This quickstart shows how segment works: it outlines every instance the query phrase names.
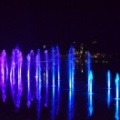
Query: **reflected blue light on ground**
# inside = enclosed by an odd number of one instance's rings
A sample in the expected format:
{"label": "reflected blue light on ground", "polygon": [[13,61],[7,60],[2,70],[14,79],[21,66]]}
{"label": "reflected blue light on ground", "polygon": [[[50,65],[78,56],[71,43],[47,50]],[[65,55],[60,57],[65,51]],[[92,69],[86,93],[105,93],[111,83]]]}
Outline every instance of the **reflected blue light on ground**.
{"label": "reflected blue light on ground", "polygon": [[44,106],[47,107],[48,107],[48,92],[49,88],[48,90],[48,85],[47,83],[45,90],[45,101]]}
{"label": "reflected blue light on ground", "polygon": [[52,102],[51,106],[52,104],[51,109],[51,119],[54,120],[55,120],[55,86],[53,86],[52,89]]}
{"label": "reflected blue light on ground", "polygon": [[39,85],[38,88],[37,97],[38,95],[37,104],[37,119],[40,120],[40,116],[41,104],[41,85]]}
{"label": "reflected blue light on ground", "polygon": [[57,100],[56,111],[57,116],[59,114],[60,104],[60,86],[58,86],[57,89]]}
{"label": "reflected blue light on ground", "polygon": [[119,120],[119,101],[120,100],[116,99],[115,112],[115,120]]}
{"label": "reflected blue light on ground", "polygon": [[74,90],[69,90],[69,95],[68,108],[68,120],[73,120],[74,114]]}
{"label": "reflected blue light on ground", "polygon": [[109,109],[110,107],[111,97],[111,93],[110,89],[108,89],[107,94],[107,103]]}
{"label": "reflected blue light on ground", "polygon": [[92,101],[93,97],[92,99],[92,94],[89,94],[88,92],[88,117],[91,117],[93,113],[93,99]]}

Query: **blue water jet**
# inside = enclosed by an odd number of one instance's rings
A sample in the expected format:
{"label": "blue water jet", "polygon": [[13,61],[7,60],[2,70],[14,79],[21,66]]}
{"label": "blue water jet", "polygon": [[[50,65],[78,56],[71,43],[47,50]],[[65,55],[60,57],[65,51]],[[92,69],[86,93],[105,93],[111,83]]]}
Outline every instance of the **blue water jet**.
{"label": "blue water jet", "polygon": [[58,83],[58,87],[60,84],[60,53],[58,45],[56,48],[57,59],[56,57],[57,69],[57,75]]}
{"label": "blue water jet", "polygon": [[107,86],[109,90],[111,87],[111,77],[110,70],[108,70],[107,73]]}
{"label": "blue water jet", "polygon": [[48,62],[49,61],[48,54],[48,50],[45,50],[44,52],[45,60],[45,64],[46,62],[45,67],[46,79],[46,88],[48,85],[48,75],[49,71],[48,73],[49,69]]}
{"label": "blue water jet", "polygon": [[93,93],[93,74],[91,70],[89,71],[88,80],[88,93],[91,94]]}
{"label": "blue water jet", "polygon": [[27,106],[30,107],[31,101],[31,97],[30,84],[30,67],[31,59],[30,54],[28,54],[27,59]]}
{"label": "blue water jet", "polygon": [[51,52],[52,56],[52,67],[51,65],[52,69],[52,85],[55,86],[55,51],[53,47],[51,51],[52,53]]}
{"label": "blue water jet", "polygon": [[116,73],[115,82],[116,94],[116,99],[119,99],[119,75],[120,74]]}
{"label": "blue water jet", "polygon": [[93,73],[91,69],[91,56],[89,52],[87,52],[87,73],[88,77],[87,75],[88,79],[88,93],[91,94],[92,94],[93,90]]}
{"label": "blue water jet", "polygon": [[41,77],[41,73],[42,75],[41,70],[41,62],[40,51],[39,48],[36,56],[36,96],[37,100],[38,98],[37,94],[38,95],[37,93],[39,89],[40,87],[41,89],[41,81],[42,83]]}
{"label": "blue water jet", "polygon": [[73,47],[71,47],[68,54],[68,66],[69,80],[69,89],[74,89],[74,81],[75,67],[75,62],[74,53],[75,51]]}

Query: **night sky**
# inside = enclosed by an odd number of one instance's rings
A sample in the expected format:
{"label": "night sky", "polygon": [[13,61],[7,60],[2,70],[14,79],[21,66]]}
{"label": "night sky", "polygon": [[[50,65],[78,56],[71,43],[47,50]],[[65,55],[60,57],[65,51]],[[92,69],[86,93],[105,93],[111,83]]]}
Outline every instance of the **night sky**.
{"label": "night sky", "polygon": [[93,46],[95,46],[95,50],[100,51],[100,50],[105,51],[115,52],[119,52],[120,50],[119,38],[120,34],[120,16],[118,8],[119,6],[109,5],[106,3],[89,1],[83,2],[74,2],[70,1],[62,2],[47,2],[45,1],[44,3],[28,1],[21,2],[19,1],[16,2],[14,1],[7,2],[3,1],[5,2],[0,4],[0,49],[2,50],[3,49],[10,50],[16,46],[17,45],[19,45],[21,49],[26,50],[41,48],[44,44],[48,47],[54,46],[55,45],[59,45],[62,50],[64,51],[69,48],[70,44],[71,46],[74,40],[75,41],[77,48],[81,42],[86,44],[87,47],[91,49],[92,48],[91,43],[93,41],[97,41],[97,44]]}

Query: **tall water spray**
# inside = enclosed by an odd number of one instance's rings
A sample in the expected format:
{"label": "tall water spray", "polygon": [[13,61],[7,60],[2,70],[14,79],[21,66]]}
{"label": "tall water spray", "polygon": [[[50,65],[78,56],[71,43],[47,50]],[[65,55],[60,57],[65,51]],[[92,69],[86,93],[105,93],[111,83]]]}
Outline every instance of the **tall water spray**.
{"label": "tall water spray", "polygon": [[31,58],[29,53],[27,56],[27,106],[30,107],[31,101],[31,93],[30,86],[31,88],[30,81],[30,66]]}
{"label": "tall water spray", "polygon": [[92,94],[92,93],[93,89],[92,91],[93,87],[93,74],[91,68],[91,56],[89,52],[87,54],[87,67],[88,81],[88,93]]}
{"label": "tall water spray", "polygon": [[52,85],[55,86],[55,49],[53,47],[51,51],[52,53],[51,52],[52,55]]}
{"label": "tall water spray", "polygon": [[88,93],[91,94],[93,93],[93,74],[91,70],[89,71],[88,82]]}
{"label": "tall water spray", "polygon": [[0,76],[1,87],[2,93],[2,99],[4,103],[5,101],[7,96],[6,93],[7,86],[8,80],[8,68],[7,59],[7,55],[5,50],[3,50],[1,54],[0,61],[0,70],[1,68],[0,74],[1,78]]}
{"label": "tall water spray", "polygon": [[13,50],[12,55],[11,65],[10,74],[10,79],[11,91],[13,100],[16,107],[19,107],[20,105],[20,101],[22,94],[22,88],[23,90],[21,75],[22,67],[22,63],[23,61],[22,52],[18,49],[17,48]]}
{"label": "tall water spray", "polygon": [[48,79],[49,67],[49,63],[48,65],[49,61],[48,54],[48,50],[46,50],[44,51],[45,61],[45,67],[46,79],[45,78],[46,82],[46,87],[48,87]]}
{"label": "tall water spray", "polygon": [[40,87],[41,89],[41,81],[42,83],[41,76],[41,62],[40,51],[39,48],[36,56],[36,97],[38,100],[38,95],[37,92],[38,94]]}
{"label": "tall water spray", "polygon": [[107,94],[107,101],[108,107],[109,109],[111,98],[111,74],[109,69],[107,72],[107,89],[108,87]]}
{"label": "tall water spray", "polygon": [[56,58],[57,68],[57,76],[58,82],[58,86],[60,86],[60,53],[58,45],[56,48],[56,56],[57,54]]}
{"label": "tall water spray", "polygon": [[46,82],[46,86],[45,93],[46,91],[45,96],[45,103],[44,104],[46,108],[48,105],[48,79],[49,75],[48,77],[49,73],[49,61],[48,54],[48,50],[46,50],[44,51],[45,63],[45,70],[46,76],[45,80]]}
{"label": "tall water spray", "polygon": [[119,75],[120,74],[116,73],[115,82],[116,94],[116,99],[119,99]]}
{"label": "tall water spray", "polygon": [[108,70],[107,73],[107,84],[109,90],[111,87],[111,79],[110,70]]}
{"label": "tall water spray", "polygon": [[93,99],[92,95],[93,91],[93,73],[91,69],[91,56],[89,52],[87,54],[87,70],[88,84],[88,116],[91,117],[93,113],[93,100],[91,99]]}
{"label": "tall water spray", "polygon": [[75,51],[73,47],[71,47],[68,54],[68,66],[69,80],[69,89],[74,89],[74,80],[75,66],[75,62],[74,53]]}

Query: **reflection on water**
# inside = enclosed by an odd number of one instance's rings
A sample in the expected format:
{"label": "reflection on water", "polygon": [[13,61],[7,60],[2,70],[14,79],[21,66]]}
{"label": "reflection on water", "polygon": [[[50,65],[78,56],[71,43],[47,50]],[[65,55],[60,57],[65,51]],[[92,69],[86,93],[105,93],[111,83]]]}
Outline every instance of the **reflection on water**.
{"label": "reflection on water", "polygon": [[40,119],[40,115],[41,105],[41,98],[42,100],[41,93],[41,84],[38,88],[38,90],[37,95],[38,93],[37,97],[38,95],[37,104],[37,116],[38,120]]}
{"label": "reflection on water", "polygon": [[68,104],[68,120],[73,120],[74,114],[74,90],[69,90],[69,97],[68,101],[69,99]]}
{"label": "reflection on water", "polygon": [[47,107],[48,107],[48,92],[49,88],[48,90],[48,84],[46,84],[45,91],[45,97],[44,106]]}
{"label": "reflection on water", "polygon": [[88,117],[91,117],[93,113],[93,103],[92,98],[93,100],[92,96],[93,95],[88,93]]}
{"label": "reflection on water", "polygon": [[115,120],[119,120],[119,101],[120,100],[116,99],[115,110]]}
{"label": "reflection on water", "polygon": [[55,120],[55,86],[53,86],[52,89],[52,97],[51,110],[51,119],[54,120]]}
{"label": "reflection on water", "polygon": [[107,101],[108,109],[110,107],[111,95],[111,90],[109,88],[107,91]]}
{"label": "reflection on water", "polygon": [[56,111],[57,116],[59,114],[60,106],[60,84],[58,84],[57,89],[57,96],[56,101],[57,99]]}
{"label": "reflection on water", "polygon": [[[0,102],[0,120],[3,116],[7,116],[9,113],[11,117],[17,116],[21,116],[20,112],[25,109],[25,115],[27,110],[33,111],[29,113],[32,114],[36,110],[37,119],[44,119],[44,116],[51,115],[47,118],[54,120],[59,119],[63,120],[67,118],[68,120],[72,120],[77,118],[81,119],[87,116],[90,118],[94,117],[97,111],[104,111],[107,105],[108,112],[106,109],[105,114],[108,116],[113,117],[117,120],[119,119],[119,80],[119,74],[116,74],[115,82],[112,87],[113,80],[112,82],[110,71],[107,71],[107,85],[104,80],[105,89],[107,89],[107,96],[105,90],[103,90],[103,86],[101,87],[102,82],[100,80],[98,75],[92,74],[96,72],[94,69],[91,69],[91,64],[90,55],[88,52],[87,66],[88,64],[87,70],[88,74],[84,77],[79,75],[80,79],[77,76],[75,72],[76,65],[74,61],[75,58],[74,53],[74,48],[70,49],[68,57],[69,59],[66,64],[68,64],[64,68],[61,68],[60,61],[60,57],[59,48],[56,47],[56,49],[52,48],[50,55],[46,49],[42,55],[39,49],[35,57],[33,51],[30,52],[25,60],[25,66],[23,71],[23,60],[21,51],[17,49],[13,50],[9,67],[8,67],[6,55],[5,51],[2,52],[0,59],[0,88],[1,98],[3,102]],[[83,67],[81,71],[78,67],[78,73],[83,75]],[[108,114],[110,109],[114,115]],[[14,112],[16,108],[19,108],[17,113]],[[94,85],[93,84],[93,77],[95,76]],[[115,109],[111,106],[115,103]],[[103,99],[107,103],[105,104],[103,103]],[[63,69],[67,66],[68,65],[68,69]],[[62,72],[64,73],[65,70],[66,75],[63,75]],[[116,97],[115,102],[112,98]],[[104,107],[102,110],[101,103]],[[93,91],[95,96],[93,98]],[[27,108],[25,105],[27,101]],[[98,103],[100,100],[100,106]],[[89,83],[87,87],[87,82]],[[68,90],[68,85],[70,89]],[[85,107],[87,103],[87,108]],[[1,117],[2,113],[4,115]],[[88,81],[85,80],[88,78]],[[102,114],[97,113],[100,115]],[[84,72],[85,74],[85,69]],[[45,82],[44,80],[45,77]],[[7,103],[2,103],[5,102]]]}

